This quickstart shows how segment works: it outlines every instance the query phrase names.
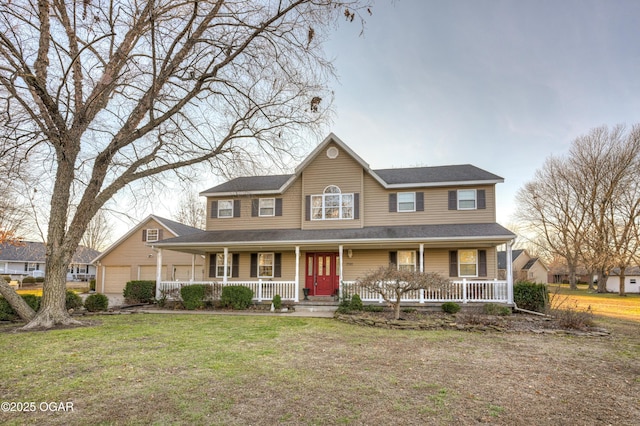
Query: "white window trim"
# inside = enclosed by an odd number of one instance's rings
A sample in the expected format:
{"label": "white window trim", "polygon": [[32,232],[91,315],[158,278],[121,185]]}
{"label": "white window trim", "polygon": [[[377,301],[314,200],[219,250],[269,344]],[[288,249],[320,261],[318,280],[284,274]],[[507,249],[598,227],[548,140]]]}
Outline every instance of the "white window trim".
{"label": "white window trim", "polygon": [[[398,192],[396,197],[397,201],[397,209],[396,207],[397,212],[415,212],[416,210],[416,193],[414,192]],[[401,209],[400,206],[401,202],[400,199],[400,195],[402,194],[411,194],[413,195],[413,199],[412,204],[413,202],[413,208],[409,210],[410,209]],[[402,203],[407,203],[406,201]]]}
{"label": "white window trim", "polygon": [[[216,278],[224,278],[224,257],[224,253],[216,253],[215,262],[215,270]],[[228,255],[227,274],[226,278],[227,277],[228,278],[232,276],[232,255],[230,252]],[[218,256],[222,255],[222,261],[219,265],[218,263]],[[219,269],[220,267],[223,274],[219,274]]]}
{"label": "white window trim", "polygon": [[[477,208],[477,190],[473,189],[466,189],[464,190],[458,190],[457,193],[457,209],[460,210],[476,210]],[[471,192],[469,191],[473,191],[474,195],[473,202],[474,200],[474,207],[461,207],[460,204],[461,201],[469,201],[469,199],[461,200],[460,195],[461,192]]]}
{"label": "white window trim", "polygon": [[[310,202],[310,218],[312,221],[329,220],[354,220],[355,202],[355,198],[354,193],[331,192],[331,193],[324,192],[321,194],[317,194],[311,195]],[[329,218],[325,217],[326,207],[325,201],[327,196],[338,196],[338,217],[334,218]],[[351,217],[343,217],[343,199],[346,195],[351,197]],[[322,218],[315,218],[313,213],[314,207],[314,198],[320,198],[322,201],[320,209],[322,214]],[[324,191],[331,187],[336,187],[340,192],[340,188],[335,185],[330,185],[326,187]]]}
{"label": "white window trim", "polygon": [[[273,278],[274,276],[275,262],[275,253],[273,252],[260,252],[258,254],[256,262],[257,262],[256,269],[257,267],[257,277],[260,278]],[[261,261],[260,263],[261,256],[265,256],[263,255],[271,255],[271,275],[261,275],[261,269],[260,271]],[[269,265],[264,265],[267,266]]]}
{"label": "white window trim", "polygon": [[[229,218],[233,218],[234,214],[234,201],[232,200],[219,200],[217,204],[217,217],[222,219]],[[221,209],[221,204],[224,202],[228,202],[232,205],[230,209]],[[228,216],[221,216],[220,212],[222,211],[220,210],[230,210],[230,215]]]}
{"label": "white window trim", "polygon": [[[271,217],[275,216],[275,207],[276,201],[275,203],[275,198],[261,198],[259,199],[258,212],[258,216],[261,217]],[[272,202],[272,206],[270,207],[262,207],[262,203],[264,199],[264,201],[271,200]],[[264,208],[271,208],[272,210],[272,214],[262,214],[262,209]]]}
{"label": "white window trim", "polygon": [[[478,268],[479,270],[478,261],[479,261],[478,254],[478,250],[468,249],[461,249],[463,250],[458,250],[458,276],[461,277],[466,278],[471,277],[473,278],[478,277]],[[468,275],[462,274],[461,269],[462,264],[461,259],[460,252],[463,251],[471,251],[475,252],[475,274],[473,275]],[[469,265],[472,263],[465,263],[465,265]]]}
{"label": "white window trim", "polygon": [[[410,265],[413,267],[412,272],[415,272],[417,269],[417,255],[416,250],[399,250],[396,252],[397,268],[399,270],[401,270],[401,266],[406,266]],[[401,263],[400,261],[401,257],[400,253],[402,252],[412,252],[413,254],[413,263]]]}
{"label": "white window trim", "polygon": [[[157,242],[159,239],[159,229],[157,228],[146,229],[146,242]],[[153,238],[150,236],[153,232],[155,234],[155,238]]]}

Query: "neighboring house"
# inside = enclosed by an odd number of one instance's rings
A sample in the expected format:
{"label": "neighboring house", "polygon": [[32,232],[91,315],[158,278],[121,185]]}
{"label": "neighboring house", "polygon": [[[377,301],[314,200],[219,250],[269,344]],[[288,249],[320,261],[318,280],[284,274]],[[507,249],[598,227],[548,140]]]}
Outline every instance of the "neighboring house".
{"label": "neighboring house", "polygon": [[[511,301],[512,287],[505,281],[497,282],[497,246],[506,243],[508,248],[515,235],[496,222],[495,185],[504,179],[472,165],[462,165],[375,170],[332,133],[296,168],[294,174],[237,178],[202,192],[207,199],[207,230],[154,243],[157,248],[201,254],[206,258],[206,282],[238,283],[252,287],[258,300],[268,299],[277,293],[284,299],[300,300],[304,288],[311,296],[331,296],[350,286],[356,279],[381,266],[395,265],[399,268],[440,273],[454,281],[451,288],[438,293],[417,292],[409,298],[414,301],[475,300]],[[158,291],[174,288],[179,284],[166,282],[158,286]],[[379,300],[375,294],[360,294],[363,300]]]}
{"label": "neighboring house", "polygon": [[[548,284],[548,276],[549,270],[545,264],[537,257],[531,257],[527,251],[522,249],[512,250],[512,269],[514,281],[526,281],[544,284]],[[500,279],[506,279],[507,259],[507,254],[505,250],[498,252],[498,267]]]}
{"label": "neighboring house", "polygon": [[[203,231],[156,215],[150,215],[118,240],[92,261],[97,266],[96,291],[103,293],[117,293],[121,294],[127,282],[133,280],[157,280],[157,273],[158,251],[154,249],[153,245],[164,238],[170,238],[189,235]],[[175,280],[188,281],[203,279],[203,269],[204,261],[203,256],[169,251],[162,251],[161,262],[161,279],[171,281]]]}
{"label": "neighboring house", "polygon": [[[640,293],[640,267],[630,267],[625,270],[625,293]],[[606,286],[607,291],[612,292],[619,293],[620,287],[620,268],[614,268],[611,272],[607,279]]]}
{"label": "neighboring house", "polygon": [[[46,273],[45,268],[46,248],[45,244],[38,242],[21,242],[17,245],[12,245],[7,243],[0,245],[0,274],[5,275],[9,275],[13,278],[18,278],[26,276],[43,277]],[[86,281],[95,278],[96,271],[95,266],[91,264],[93,259],[101,253],[97,251],[83,246],[79,246],[74,255],[67,274],[67,281]]]}

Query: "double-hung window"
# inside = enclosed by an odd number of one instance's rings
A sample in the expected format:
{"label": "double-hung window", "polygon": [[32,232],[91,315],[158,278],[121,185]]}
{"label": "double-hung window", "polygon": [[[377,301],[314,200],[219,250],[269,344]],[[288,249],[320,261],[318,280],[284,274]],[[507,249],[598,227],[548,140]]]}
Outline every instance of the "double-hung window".
{"label": "double-hung window", "polygon": [[416,211],[415,192],[401,192],[397,194],[397,212],[412,212]]}
{"label": "double-hung window", "polygon": [[416,251],[398,251],[397,256],[398,270],[407,271],[416,271]]}
{"label": "double-hung window", "polygon": [[159,230],[157,229],[147,229],[146,232],[146,241],[149,242],[155,242],[159,240]]}
{"label": "double-hung window", "polygon": [[217,215],[218,218],[229,218],[233,217],[233,200],[219,200],[217,206],[218,210]]}
{"label": "double-hung window", "polygon": [[[224,253],[216,253],[216,278],[221,278],[225,276],[224,271],[225,273],[224,262]],[[232,274],[232,259],[231,255],[228,255],[227,262],[228,262],[227,267],[227,271],[226,276],[231,278]]]}
{"label": "double-hung window", "polygon": [[262,217],[275,216],[275,198],[259,198],[259,216]]}
{"label": "double-hung window", "polygon": [[478,254],[477,250],[459,250],[458,253],[459,277],[474,277],[478,276]]}
{"label": "double-hung window", "polygon": [[274,253],[258,253],[257,261],[258,271],[258,278],[274,278]]}
{"label": "double-hung window", "polygon": [[322,195],[311,195],[311,220],[330,220],[353,219],[354,215],[354,194],[342,194],[340,188],[334,185],[331,185],[325,188]]}
{"label": "double-hung window", "polygon": [[457,190],[458,206],[458,210],[471,210],[476,209],[476,192],[475,188],[470,190]]}

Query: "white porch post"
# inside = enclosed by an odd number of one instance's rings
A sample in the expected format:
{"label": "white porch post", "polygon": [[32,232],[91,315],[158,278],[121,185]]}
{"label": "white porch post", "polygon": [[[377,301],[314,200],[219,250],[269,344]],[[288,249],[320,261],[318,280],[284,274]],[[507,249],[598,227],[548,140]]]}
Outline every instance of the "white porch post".
{"label": "white porch post", "polygon": [[420,253],[420,273],[424,273],[424,243],[422,243],[421,242],[419,251]]}
{"label": "white porch post", "polygon": [[192,283],[195,279],[195,264],[196,254],[192,254],[191,274],[191,281]]}
{"label": "white porch post", "polygon": [[228,248],[226,247],[224,247],[224,259],[223,264],[224,262],[223,281],[223,285],[226,285],[227,283],[227,275],[228,255]]}
{"label": "white porch post", "polygon": [[160,288],[162,280],[162,249],[158,248],[157,250],[156,261],[156,299],[160,299],[161,295],[160,292]]}
{"label": "white porch post", "polygon": [[342,291],[343,275],[343,245],[339,245],[339,266],[340,270],[339,281],[338,295],[341,296]]}
{"label": "white porch post", "polygon": [[297,302],[299,301],[299,272],[300,248],[299,246],[295,246],[296,263],[295,264],[295,280],[294,301]]}
{"label": "white porch post", "polygon": [[508,299],[508,303],[512,304],[514,302],[513,297],[513,282],[512,253],[511,240],[506,245],[506,268],[507,268],[506,272]]}

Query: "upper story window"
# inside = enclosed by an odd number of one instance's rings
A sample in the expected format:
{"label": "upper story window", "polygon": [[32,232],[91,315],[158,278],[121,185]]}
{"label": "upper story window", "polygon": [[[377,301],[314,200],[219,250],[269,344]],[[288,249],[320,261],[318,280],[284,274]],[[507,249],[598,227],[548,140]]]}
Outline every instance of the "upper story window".
{"label": "upper story window", "polygon": [[354,193],[342,194],[340,188],[334,185],[331,185],[326,187],[321,195],[311,195],[311,220],[329,220],[354,219]]}
{"label": "upper story window", "polygon": [[259,216],[262,217],[275,216],[275,198],[259,198]]}
{"label": "upper story window", "polygon": [[412,212],[416,211],[416,202],[415,204],[416,196],[416,192],[401,192],[397,194],[397,212]]}
{"label": "upper story window", "polygon": [[411,271],[416,271],[416,251],[397,251],[397,263],[398,270]]}
{"label": "upper story window", "polygon": [[458,210],[467,210],[476,209],[476,190],[472,189],[473,190],[458,190],[457,194],[458,196]]}
{"label": "upper story window", "polygon": [[234,205],[233,200],[220,200],[217,204],[218,211],[217,212],[217,217],[220,218],[229,218],[233,217],[233,213],[234,213],[233,209]]}
{"label": "upper story window", "polygon": [[146,241],[149,242],[155,242],[159,240],[159,230],[157,229],[147,229],[146,232]]}

